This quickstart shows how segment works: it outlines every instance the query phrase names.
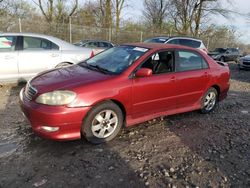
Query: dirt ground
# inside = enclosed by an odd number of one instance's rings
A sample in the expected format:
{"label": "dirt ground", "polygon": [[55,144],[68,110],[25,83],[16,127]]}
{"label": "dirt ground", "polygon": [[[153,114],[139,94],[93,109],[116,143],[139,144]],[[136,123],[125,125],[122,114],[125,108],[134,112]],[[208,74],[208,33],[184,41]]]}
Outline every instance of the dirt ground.
{"label": "dirt ground", "polygon": [[122,131],[119,137],[106,145],[92,145],[83,140],[64,142],[58,142],[42,139],[33,134],[29,124],[22,116],[18,103],[18,96],[21,86],[8,85],[0,88],[0,187],[8,188],[15,187],[129,187],[227,187],[250,187],[250,71],[239,71],[235,63],[230,63],[231,75],[231,86],[228,98],[219,104],[214,112],[205,116],[198,112],[194,112],[159,118]]}

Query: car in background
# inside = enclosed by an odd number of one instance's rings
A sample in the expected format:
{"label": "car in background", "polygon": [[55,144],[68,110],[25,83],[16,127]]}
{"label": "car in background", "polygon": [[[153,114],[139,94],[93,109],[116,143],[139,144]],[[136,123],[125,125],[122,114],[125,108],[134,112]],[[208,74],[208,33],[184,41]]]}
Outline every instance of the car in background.
{"label": "car in background", "polygon": [[233,61],[238,62],[238,61],[241,56],[240,50],[236,48],[216,48],[215,50],[208,53],[214,60],[225,62],[229,61]]}
{"label": "car in background", "polygon": [[247,55],[243,57],[240,58],[238,62],[238,65],[239,69],[250,69],[250,54],[248,55]]}
{"label": "car in background", "polygon": [[25,33],[4,33],[0,35],[0,83],[16,82],[21,81],[26,81],[40,72],[50,69],[69,65],[77,63],[81,61],[89,58],[93,53],[91,49],[78,47],[69,43],[58,38],[41,34]]}
{"label": "car in background", "polygon": [[20,93],[20,104],[25,116],[29,119],[34,132],[43,137],[56,140],[68,140],[79,139],[84,135],[91,143],[101,143],[110,141],[117,136],[123,126],[131,126],[164,115],[170,115],[200,109],[202,113],[208,113],[214,110],[218,101],[222,100],[227,96],[230,75],[228,64],[214,61],[206,54],[196,49],[188,47],[176,45],[172,45],[141,43],[130,43],[111,48],[89,59],[78,64],[60,69],[49,71],[35,77],[27,83]]}
{"label": "car in background", "polygon": [[147,39],[143,42],[148,43],[158,43],[173,44],[186,46],[198,49],[206,53],[208,53],[208,51],[203,42],[202,41],[202,40],[189,37],[183,37],[177,36],[167,37],[161,36],[159,37],[155,37]]}
{"label": "car in background", "polygon": [[114,46],[111,42],[99,40],[82,40],[76,43],[73,44],[77,46],[85,47],[93,49],[95,55],[107,49],[114,47]]}

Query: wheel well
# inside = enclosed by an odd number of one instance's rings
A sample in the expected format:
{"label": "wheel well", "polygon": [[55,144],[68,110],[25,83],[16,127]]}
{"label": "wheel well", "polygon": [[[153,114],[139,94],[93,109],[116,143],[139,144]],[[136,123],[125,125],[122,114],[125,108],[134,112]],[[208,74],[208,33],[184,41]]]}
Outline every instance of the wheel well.
{"label": "wheel well", "polygon": [[116,104],[121,110],[123,114],[124,120],[125,122],[126,116],[126,111],[124,105],[119,101],[114,99],[110,99],[108,100],[100,101],[94,104],[93,107],[101,104],[107,102],[111,102]]}
{"label": "wheel well", "polygon": [[218,94],[218,98],[220,95],[220,87],[217,85],[213,85],[212,87],[216,89]]}
{"label": "wheel well", "polygon": [[126,111],[124,105],[119,101],[112,99],[111,100],[112,102],[119,106],[119,108],[122,110],[123,114],[124,120],[125,122],[126,115]]}

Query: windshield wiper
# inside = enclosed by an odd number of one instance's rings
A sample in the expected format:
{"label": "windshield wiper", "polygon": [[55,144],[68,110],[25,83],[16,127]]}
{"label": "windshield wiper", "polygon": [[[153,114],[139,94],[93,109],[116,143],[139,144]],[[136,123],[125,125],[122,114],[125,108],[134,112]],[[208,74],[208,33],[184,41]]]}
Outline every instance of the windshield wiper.
{"label": "windshield wiper", "polygon": [[91,65],[89,64],[87,65],[103,73],[107,74],[111,74],[114,72],[109,71],[109,70],[99,66],[100,65]]}
{"label": "windshield wiper", "polygon": [[103,68],[98,65],[93,65],[86,63],[88,62],[83,62],[77,65],[79,65],[79,66],[90,69],[91,70],[95,70],[101,72],[105,74],[114,74],[114,72],[110,71],[107,69]]}

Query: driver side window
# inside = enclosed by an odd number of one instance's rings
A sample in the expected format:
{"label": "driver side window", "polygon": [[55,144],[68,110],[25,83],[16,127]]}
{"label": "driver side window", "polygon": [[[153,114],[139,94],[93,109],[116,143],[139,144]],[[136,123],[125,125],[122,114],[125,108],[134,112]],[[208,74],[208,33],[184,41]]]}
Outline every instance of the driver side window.
{"label": "driver side window", "polygon": [[147,68],[151,69],[153,74],[160,74],[164,73],[173,72],[174,70],[174,53],[170,51],[164,51],[162,52],[158,52],[149,57],[141,66],[141,68]]}

